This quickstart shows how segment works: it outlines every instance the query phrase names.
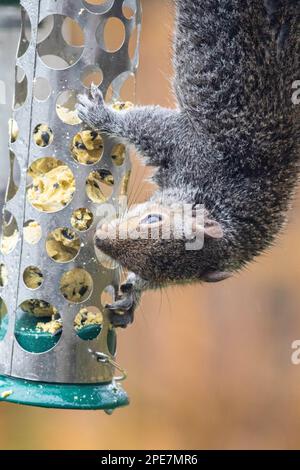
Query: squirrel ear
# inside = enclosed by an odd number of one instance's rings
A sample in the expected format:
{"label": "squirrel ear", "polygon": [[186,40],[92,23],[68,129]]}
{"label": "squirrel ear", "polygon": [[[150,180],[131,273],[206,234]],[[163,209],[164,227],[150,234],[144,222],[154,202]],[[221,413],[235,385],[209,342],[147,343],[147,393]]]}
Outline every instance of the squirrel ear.
{"label": "squirrel ear", "polygon": [[205,219],[204,228],[204,232],[205,236],[216,239],[218,239],[222,238],[224,234],[223,230],[221,226],[217,221],[210,219]]}
{"label": "squirrel ear", "polygon": [[[201,208],[195,207],[193,212],[194,222],[194,229],[199,230],[199,232],[204,232],[204,236],[216,239],[219,239],[223,237],[224,233],[222,228],[220,224],[215,220],[210,218],[209,216],[209,212],[205,209],[204,210]],[[197,221],[197,217],[198,213],[204,217],[204,226]],[[203,222],[203,217],[202,219],[202,224]],[[202,213],[200,211],[201,209]]]}
{"label": "squirrel ear", "polygon": [[207,272],[200,278],[204,281],[209,283],[213,283],[222,281],[232,276],[232,273],[225,271],[224,272],[220,271],[214,271],[210,272]]}

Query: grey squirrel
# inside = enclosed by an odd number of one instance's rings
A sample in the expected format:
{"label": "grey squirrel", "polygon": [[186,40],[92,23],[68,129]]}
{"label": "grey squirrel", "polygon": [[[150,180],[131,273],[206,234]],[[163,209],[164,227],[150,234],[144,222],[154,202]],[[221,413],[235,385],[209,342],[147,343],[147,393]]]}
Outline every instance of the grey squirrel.
{"label": "grey squirrel", "polygon": [[[175,203],[204,204],[205,217],[202,229],[205,239],[203,249],[196,251],[185,250],[185,239],[116,239],[100,237],[108,228],[99,227],[95,239],[96,246],[133,273],[121,287],[122,295],[108,307],[113,324],[124,327],[131,321],[142,290],[175,283],[210,282],[223,280],[242,269],[245,265],[271,245],[285,221],[288,208],[298,180],[300,155],[300,106],[292,103],[293,84],[300,76],[300,5],[298,0],[176,0],[176,29],[174,49],[175,78],[174,87],[178,105],[176,109],[164,109],[158,106],[136,107],[118,113],[104,102],[101,92],[94,87],[90,96],[81,96],[77,105],[79,117],[92,128],[114,135],[134,146],[147,165],[158,167],[154,179],[159,187],[152,198],[142,206],[143,217],[138,220],[134,209],[128,211],[125,218],[139,225],[163,224],[164,209]],[[123,220],[116,220],[115,225],[121,224]]]}

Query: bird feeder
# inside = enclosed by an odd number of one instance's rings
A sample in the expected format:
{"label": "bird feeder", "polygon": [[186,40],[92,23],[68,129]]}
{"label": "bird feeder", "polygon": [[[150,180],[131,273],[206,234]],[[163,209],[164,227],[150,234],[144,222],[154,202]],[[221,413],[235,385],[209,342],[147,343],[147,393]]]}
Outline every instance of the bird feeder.
{"label": "bird feeder", "polygon": [[[11,115],[11,111],[7,103],[11,104],[14,90],[14,84],[12,79],[13,75],[15,60],[15,54],[20,32],[20,12],[16,5],[11,4],[3,6],[1,1],[0,8],[0,61],[2,65],[0,75],[0,126],[1,130],[0,151],[3,163],[6,159],[2,157],[7,154],[8,140],[7,124]],[[7,184],[8,172],[8,161],[3,165],[1,162],[0,180],[0,212],[1,214],[4,201],[5,189]],[[0,218],[0,230],[1,228],[1,216]]]}
{"label": "bird feeder", "polygon": [[[135,74],[138,63],[138,49],[141,14],[139,0],[21,0],[22,27],[16,65],[16,79],[13,115],[10,124],[10,146],[9,153],[11,172],[6,194],[0,249],[0,400],[29,405],[59,408],[112,410],[128,403],[128,398],[119,381],[126,375],[116,362],[116,333],[109,320],[106,308],[107,298],[117,295],[120,280],[118,266],[103,256],[98,260],[95,255],[93,240],[96,226],[103,214],[103,205],[110,203],[120,212],[130,173],[130,164],[126,148],[114,139],[90,130],[78,118],[75,107],[78,93],[87,92],[92,83],[97,84],[110,103],[122,99],[122,86]],[[17,185],[14,177],[17,166],[20,177]],[[120,43],[116,46],[115,39],[120,37]]]}

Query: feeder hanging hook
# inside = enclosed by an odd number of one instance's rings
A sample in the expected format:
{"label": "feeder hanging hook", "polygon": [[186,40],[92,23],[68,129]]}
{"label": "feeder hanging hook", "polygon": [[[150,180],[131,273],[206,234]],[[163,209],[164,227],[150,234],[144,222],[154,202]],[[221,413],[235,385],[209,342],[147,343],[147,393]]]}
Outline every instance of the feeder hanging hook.
{"label": "feeder hanging hook", "polygon": [[127,376],[127,372],[115,361],[108,355],[104,353],[96,351],[91,350],[93,349],[88,349],[88,352],[99,362],[103,364],[108,364],[119,371],[122,375],[120,376],[114,377],[115,382],[116,381],[122,381],[126,380]]}

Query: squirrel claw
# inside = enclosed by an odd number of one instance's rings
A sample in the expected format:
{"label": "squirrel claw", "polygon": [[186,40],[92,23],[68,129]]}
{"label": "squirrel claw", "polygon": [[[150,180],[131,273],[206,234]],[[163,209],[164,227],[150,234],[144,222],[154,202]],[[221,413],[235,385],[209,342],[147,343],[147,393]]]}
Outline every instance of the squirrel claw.
{"label": "squirrel claw", "polygon": [[94,113],[93,112],[93,103],[87,95],[78,95],[77,100],[79,101],[78,102],[75,107],[76,107],[77,112],[78,116],[81,120],[85,122],[92,127],[93,127],[94,123],[91,119]]}
{"label": "squirrel claw", "polygon": [[111,127],[112,121],[111,116],[111,112],[108,106],[106,106],[101,90],[96,86],[92,84],[89,96],[84,94],[78,95],[76,107],[77,113],[80,119],[86,124],[90,127],[96,129],[100,131],[112,132],[113,130]]}
{"label": "squirrel claw", "polygon": [[98,87],[98,86],[93,83],[92,82],[90,92],[92,97],[95,102],[98,102],[98,104],[102,104],[104,101],[103,95],[101,91]]}
{"label": "squirrel claw", "polygon": [[79,94],[77,97],[78,105],[77,103],[75,107],[78,108],[80,106],[86,107],[87,106],[91,106],[91,101],[87,95],[83,94]]}
{"label": "squirrel claw", "polygon": [[116,328],[125,328],[132,323],[133,323],[134,315],[133,309],[132,311],[128,311],[124,313],[115,313],[115,311],[110,311],[109,319],[111,324],[112,325]]}
{"label": "squirrel claw", "polygon": [[118,327],[125,328],[134,321],[134,313],[136,305],[134,300],[133,289],[133,285],[129,283],[126,283],[121,286],[121,290],[122,294],[114,303],[106,305],[106,308],[109,312],[109,318],[110,322],[114,327]]}

